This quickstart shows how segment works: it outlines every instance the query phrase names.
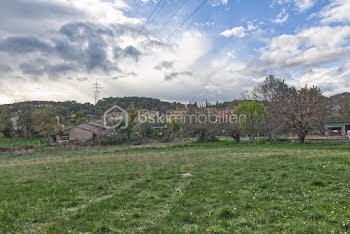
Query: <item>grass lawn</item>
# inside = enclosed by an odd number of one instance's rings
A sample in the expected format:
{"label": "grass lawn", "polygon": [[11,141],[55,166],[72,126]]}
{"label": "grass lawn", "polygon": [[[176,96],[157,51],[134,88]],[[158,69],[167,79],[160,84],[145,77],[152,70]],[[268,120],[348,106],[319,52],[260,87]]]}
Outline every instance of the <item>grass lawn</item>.
{"label": "grass lawn", "polygon": [[55,233],[68,232],[171,233],[230,233],[235,232],[252,233],[290,232],[309,233],[341,233],[350,232],[350,144],[310,144],[300,145],[292,143],[270,144],[266,143],[238,145],[231,141],[208,144],[189,143],[185,145],[169,147],[165,145],[104,147],[64,150],[46,149],[26,154],[0,154],[0,232],[46,232]]}

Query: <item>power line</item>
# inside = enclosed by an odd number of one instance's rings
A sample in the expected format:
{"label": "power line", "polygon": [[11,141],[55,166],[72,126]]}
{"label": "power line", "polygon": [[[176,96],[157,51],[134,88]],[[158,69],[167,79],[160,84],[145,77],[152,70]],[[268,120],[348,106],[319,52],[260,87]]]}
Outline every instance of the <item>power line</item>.
{"label": "power line", "polygon": [[[133,18],[134,16],[138,11],[140,7],[141,1],[142,0],[134,0],[134,2],[130,11],[129,10],[129,15],[128,13],[127,18]],[[125,32],[125,31],[129,31],[130,27],[130,25],[125,26],[127,27],[124,26],[122,30],[122,34],[126,33]]]}
{"label": "power line", "polygon": [[127,17],[130,17],[133,12],[137,2],[138,2],[138,0],[134,0],[133,3],[133,4],[130,11],[129,12]]}
{"label": "power line", "polygon": [[135,11],[133,17],[135,17],[139,10],[141,5],[141,1],[139,1]]}
{"label": "power line", "polygon": [[150,20],[156,11],[160,4],[163,0],[160,0],[157,4],[155,8],[153,10],[151,14],[148,18],[146,22],[141,29],[138,34],[137,39],[143,31],[150,21]]}
{"label": "power line", "polygon": [[168,41],[182,26],[195,14],[201,9],[208,0],[206,0],[194,10],[191,15],[188,16],[183,23],[182,23],[167,37],[166,41]]}
{"label": "power line", "polygon": [[141,4],[141,0],[135,0],[134,3],[133,8],[128,17],[132,17],[133,18],[137,13],[139,9]]}
{"label": "power line", "polygon": [[162,5],[158,10],[156,14],[153,18],[149,24],[152,24],[159,14],[164,7],[168,0],[165,0]]}
{"label": "power line", "polygon": [[188,1],[189,0],[184,0],[180,6],[168,20],[164,25],[159,32],[160,34],[165,28],[178,13],[184,6]]}
{"label": "power line", "polygon": [[96,105],[99,99],[99,94],[101,93],[101,89],[102,89],[101,85],[96,81],[97,82],[93,84],[93,92],[95,104]]}

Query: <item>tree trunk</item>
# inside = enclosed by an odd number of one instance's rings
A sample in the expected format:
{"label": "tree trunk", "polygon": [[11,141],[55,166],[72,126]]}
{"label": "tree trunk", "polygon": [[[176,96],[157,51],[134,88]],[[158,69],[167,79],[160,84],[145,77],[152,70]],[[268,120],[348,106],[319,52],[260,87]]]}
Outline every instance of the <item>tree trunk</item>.
{"label": "tree trunk", "polygon": [[235,141],[236,143],[240,143],[240,134],[233,134],[232,137]]}
{"label": "tree trunk", "polygon": [[205,142],[206,140],[206,133],[203,131],[202,130],[199,134],[199,142]]}
{"label": "tree trunk", "polygon": [[46,143],[50,146],[51,146],[51,136],[47,135],[46,134],[45,139]]}
{"label": "tree trunk", "polygon": [[305,142],[306,135],[301,133],[301,134],[298,135],[299,141],[301,144],[304,144]]}

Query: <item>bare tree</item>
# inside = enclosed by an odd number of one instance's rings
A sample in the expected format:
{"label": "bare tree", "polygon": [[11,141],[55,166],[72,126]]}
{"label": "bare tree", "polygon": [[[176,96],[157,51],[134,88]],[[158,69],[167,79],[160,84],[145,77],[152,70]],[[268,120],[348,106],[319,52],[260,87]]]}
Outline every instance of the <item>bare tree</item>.
{"label": "bare tree", "polygon": [[262,101],[266,101],[270,103],[278,102],[279,101],[283,99],[286,95],[286,91],[288,91],[288,86],[283,80],[276,78],[272,75],[270,75],[257,87],[256,87],[250,95],[252,99]]}
{"label": "bare tree", "polygon": [[221,134],[222,132],[219,127],[219,122],[218,122],[216,117],[212,116],[204,116],[193,114],[197,117],[195,121],[186,121],[182,123],[181,124],[181,128],[183,131],[183,135],[186,137],[195,137],[197,138],[199,142],[210,142],[217,141],[217,136]]}
{"label": "bare tree", "polygon": [[322,94],[321,90],[315,86],[311,87],[305,87],[298,90],[295,87],[289,88],[288,93],[286,97],[282,102],[280,106],[280,110],[283,123],[294,133],[298,136],[300,142],[304,143],[307,135],[312,134],[322,134],[324,130],[325,123],[326,123],[329,111],[329,106],[326,98]]}
{"label": "bare tree", "polygon": [[186,137],[195,137],[197,138],[199,142],[212,142],[217,141],[217,137],[220,133],[219,129],[216,127],[217,123],[184,123],[183,125],[182,123],[182,128]]}
{"label": "bare tree", "polygon": [[270,141],[276,139],[278,135],[286,133],[296,133],[301,143],[304,143],[307,135],[311,133],[322,133],[324,129],[324,125],[326,121],[329,110],[327,99],[322,94],[319,88],[315,87],[305,87],[298,90],[294,87],[290,87],[282,80],[275,78],[272,74],[264,80],[264,82],[254,89],[251,95],[254,99],[259,100],[264,102],[269,113],[265,123],[266,124],[265,128],[268,133]]}
{"label": "bare tree", "polygon": [[265,105],[268,112],[268,115],[264,122],[262,127],[269,138],[269,140],[276,140],[279,135],[287,133],[290,130],[283,121],[283,117],[281,114],[281,108],[284,108],[285,102],[287,99],[289,91],[289,87],[283,80],[276,78],[272,75],[270,75],[257,87],[252,91],[250,95],[252,99],[262,101]]}
{"label": "bare tree", "polygon": [[229,123],[224,122],[226,123],[222,123],[218,126],[221,131],[225,136],[229,136],[233,138],[237,144],[238,142],[239,144],[240,140],[242,131],[241,125],[239,122],[235,123],[233,123],[227,122]]}

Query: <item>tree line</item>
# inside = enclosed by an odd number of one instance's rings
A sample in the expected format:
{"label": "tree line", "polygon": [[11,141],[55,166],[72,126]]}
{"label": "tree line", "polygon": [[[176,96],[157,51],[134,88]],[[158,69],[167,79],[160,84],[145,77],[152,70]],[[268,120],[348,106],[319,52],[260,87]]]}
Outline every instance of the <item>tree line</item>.
{"label": "tree line", "polygon": [[[289,85],[284,81],[271,75],[266,78],[262,83],[244,95],[243,100],[211,105],[206,102],[206,106],[222,108],[235,102],[236,107],[234,111],[236,115],[245,117],[238,123],[180,123],[175,120],[168,124],[169,132],[161,134],[164,136],[176,138],[197,137],[199,141],[215,141],[217,136],[229,136],[239,143],[242,136],[248,136],[251,142],[258,136],[265,136],[271,141],[277,140],[282,136],[290,134],[296,135],[301,143],[305,142],[306,136],[313,134],[324,134],[325,124],[330,119],[340,119],[350,117],[350,99],[345,95],[326,98],[317,86],[306,86],[299,89]],[[20,103],[9,106],[4,105],[0,106],[0,133],[7,137],[21,136],[26,138],[34,136],[44,137],[49,143],[64,126],[79,124],[97,116],[101,116],[105,110],[116,103],[126,109],[132,117],[127,130],[116,129],[112,135],[115,142],[132,140],[135,136],[150,137],[160,135],[152,129],[153,125],[149,123],[141,125],[135,123],[136,119],[135,114],[139,108],[163,111],[185,107],[183,104],[163,102],[157,99],[131,97],[127,98],[111,98],[103,99],[95,106],[73,102],[56,103],[52,102],[29,102],[32,106],[24,103]],[[21,111],[15,128],[11,125],[9,109]],[[191,114],[196,114],[195,110],[200,106],[196,103],[188,105]]]}
{"label": "tree line", "polygon": [[234,109],[237,116],[244,116],[241,122],[235,123],[212,123],[190,124],[185,124],[182,128],[187,136],[198,137],[198,141],[210,141],[215,140],[217,135],[227,135],[233,137],[238,143],[242,134],[248,136],[250,141],[254,141],[255,136],[267,136],[269,141],[278,140],[281,135],[296,134],[300,142],[304,143],[307,136],[311,134],[323,135],[325,130],[325,125],[331,114],[331,107],[328,99],[324,96],[319,88],[315,86],[308,87],[308,86],[298,89],[296,87],[287,85],[284,81],[271,75],[265,79],[262,83],[251,92],[245,94],[245,100]]}

